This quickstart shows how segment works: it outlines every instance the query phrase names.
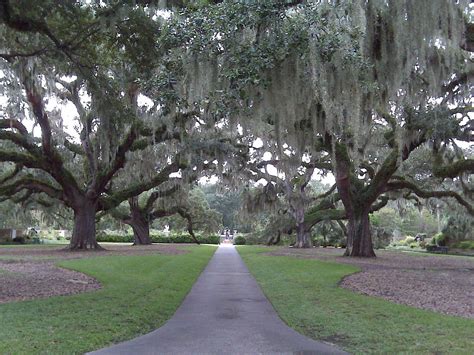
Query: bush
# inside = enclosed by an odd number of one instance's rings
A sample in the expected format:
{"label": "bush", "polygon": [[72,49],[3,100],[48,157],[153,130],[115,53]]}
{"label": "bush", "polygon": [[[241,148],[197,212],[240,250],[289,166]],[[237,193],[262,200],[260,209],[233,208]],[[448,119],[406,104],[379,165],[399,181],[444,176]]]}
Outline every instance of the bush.
{"label": "bush", "polygon": [[415,238],[411,236],[406,236],[405,240],[403,241],[405,245],[409,245],[408,246],[413,243],[415,242]]}
{"label": "bush", "polygon": [[242,236],[237,236],[234,240],[233,244],[236,245],[245,245],[246,243],[246,239]]}
{"label": "bush", "polygon": [[471,241],[467,240],[465,241],[461,241],[455,244],[453,247],[463,249],[463,250],[474,249],[474,241]]}
{"label": "bush", "polygon": [[34,235],[38,236],[41,240],[46,240],[57,241],[66,240],[70,239],[69,232],[67,232],[68,236],[64,237],[62,231],[58,230],[46,229],[47,230],[42,230],[35,234],[30,234],[30,236],[34,236]]}
{"label": "bush", "polygon": [[[150,237],[153,243],[195,243],[194,239],[188,234],[160,234],[154,233],[150,235]],[[104,242],[131,243],[135,240],[132,234],[122,234],[114,233],[109,234],[105,232],[97,233],[97,242]],[[198,234],[196,237],[200,243],[207,244],[219,244],[220,240],[220,236],[213,235],[203,236]]]}
{"label": "bush", "polygon": [[442,233],[438,233],[432,238],[431,243],[432,245],[445,246],[446,246],[448,238],[446,238],[446,235]]}
{"label": "bush", "polygon": [[[390,242],[392,238],[392,233],[390,232],[386,229],[378,227],[374,227],[372,236],[374,248],[377,249],[383,249],[389,246]],[[342,242],[341,245],[345,244],[345,242]]]}
{"label": "bush", "polygon": [[115,243],[113,242],[122,243],[126,243],[133,242],[134,240],[133,235],[110,234],[103,233],[98,233],[97,236],[97,242],[108,242]]}
{"label": "bush", "polygon": [[253,231],[255,232],[247,233],[239,233],[239,236],[245,237],[246,241],[246,245],[266,245],[268,240],[268,236],[258,231]]}
{"label": "bush", "polygon": [[[188,234],[171,234],[167,236],[163,235],[151,235],[152,242],[157,243],[195,243],[194,239]],[[216,235],[207,235],[209,236],[196,235],[197,240],[201,243],[206,244],[220,244],[220,237]]]}

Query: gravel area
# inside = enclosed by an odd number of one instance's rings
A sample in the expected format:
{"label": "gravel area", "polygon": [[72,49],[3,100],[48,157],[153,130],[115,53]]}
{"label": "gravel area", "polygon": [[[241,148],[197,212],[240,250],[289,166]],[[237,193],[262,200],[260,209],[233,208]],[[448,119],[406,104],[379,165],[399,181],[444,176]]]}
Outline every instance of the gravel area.
{"label": "gravel area", "polygon": [[28,300],[47,297],[74,294],[96,290],[101,288],[100,283],[93,278],[79,272],[63,269],[54,265],[60,260],[123,255],[177,254],[187,253],[173,245],[165,245],[161,244],[148,246],[128,246],[106,245],[107,251],[73,252],[64,250],[64,246],[12,247],[0,248],[0,303]]}
{"label": "gravel area", "polygon": [[340,286],[362,294],[380,297],[398,303],[451,315],[474,319],[474,258],[468,257],[457,257],[426,254],[421,254],[386,251],[377,251],[377,258],[371,259],[342,257],[343,249],[329,248],[297,249],[284,247],[277,251],[268,254],[273,255],[286,255],[307,258],[311,258],[348,264],[360,267],[362,271],[348,276],[341,281]]}

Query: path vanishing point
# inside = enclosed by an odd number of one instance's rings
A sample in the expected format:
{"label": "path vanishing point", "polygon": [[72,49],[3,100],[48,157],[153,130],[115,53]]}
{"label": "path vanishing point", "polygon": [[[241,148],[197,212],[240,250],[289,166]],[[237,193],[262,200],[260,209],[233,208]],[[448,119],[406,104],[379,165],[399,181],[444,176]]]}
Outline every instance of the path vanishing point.
{"label": "path vanishing point", "polygon": [[344,354],[344,352],[331,345],[315,341],[298,333],[286,325],[279,317],[240,257],[234,246],[225,244],[220,246],[175,314],[167,323],[155,331],[131,340],[90,353],[95,355],[142,354],[270,354],[274,353],[305,354]]}

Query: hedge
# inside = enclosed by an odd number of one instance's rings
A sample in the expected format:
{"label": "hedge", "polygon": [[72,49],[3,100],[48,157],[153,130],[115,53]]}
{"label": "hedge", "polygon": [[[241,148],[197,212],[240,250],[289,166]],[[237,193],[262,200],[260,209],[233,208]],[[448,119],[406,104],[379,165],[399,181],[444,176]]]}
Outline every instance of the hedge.
{"label": "hedge", "polygon": [[[155,235],[151,234],[150,237],[153,243],[195,243],[194,239],[190,235],[186,234],[164,236],[162,235]],[[104,234],[97,234],[97,242],[115,242],[130,243],[134,241],[133,235]],[[197,235],[196,237],[200,243],[207,244],[219,244],[220,240],[219,236],[213,235],[207,236],[203,236]]]}

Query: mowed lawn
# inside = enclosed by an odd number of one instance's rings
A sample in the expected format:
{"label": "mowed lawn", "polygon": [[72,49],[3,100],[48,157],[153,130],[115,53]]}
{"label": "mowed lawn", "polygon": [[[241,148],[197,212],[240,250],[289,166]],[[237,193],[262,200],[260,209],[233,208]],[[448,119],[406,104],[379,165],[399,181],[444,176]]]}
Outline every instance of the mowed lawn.
{"label": "mowed lawn", "polygon": [[[270,248],[243,246],[238,248],[239,253],[280,316],[289,326],[314,339],[331,342],[352,353],[393,353],[472,354],[474,350],[474,320],[444,315],[397,304],[378,298],[356,294],[348,290],[338,287],[338,282],[345,276],[358,271],[356,267],[310,259],[306,259],[284,256],[267,256],[261,254],[270,251]],[[450,302],[441,298],[439,302]]]}
{"label": "mowed lawn", "polygon": [[103,287],[98,291],[71,296],[52,297],[40,300],[0,304],[0,354],[65,353],[63,354],[82,353],[93,350],[146,333],[164,324],[174,313],[215,251],[215,246],[192,246],[184,247],[189,253],[174,255],[109,256],[62,261],[58,265],[91,275],[100,281]]}

